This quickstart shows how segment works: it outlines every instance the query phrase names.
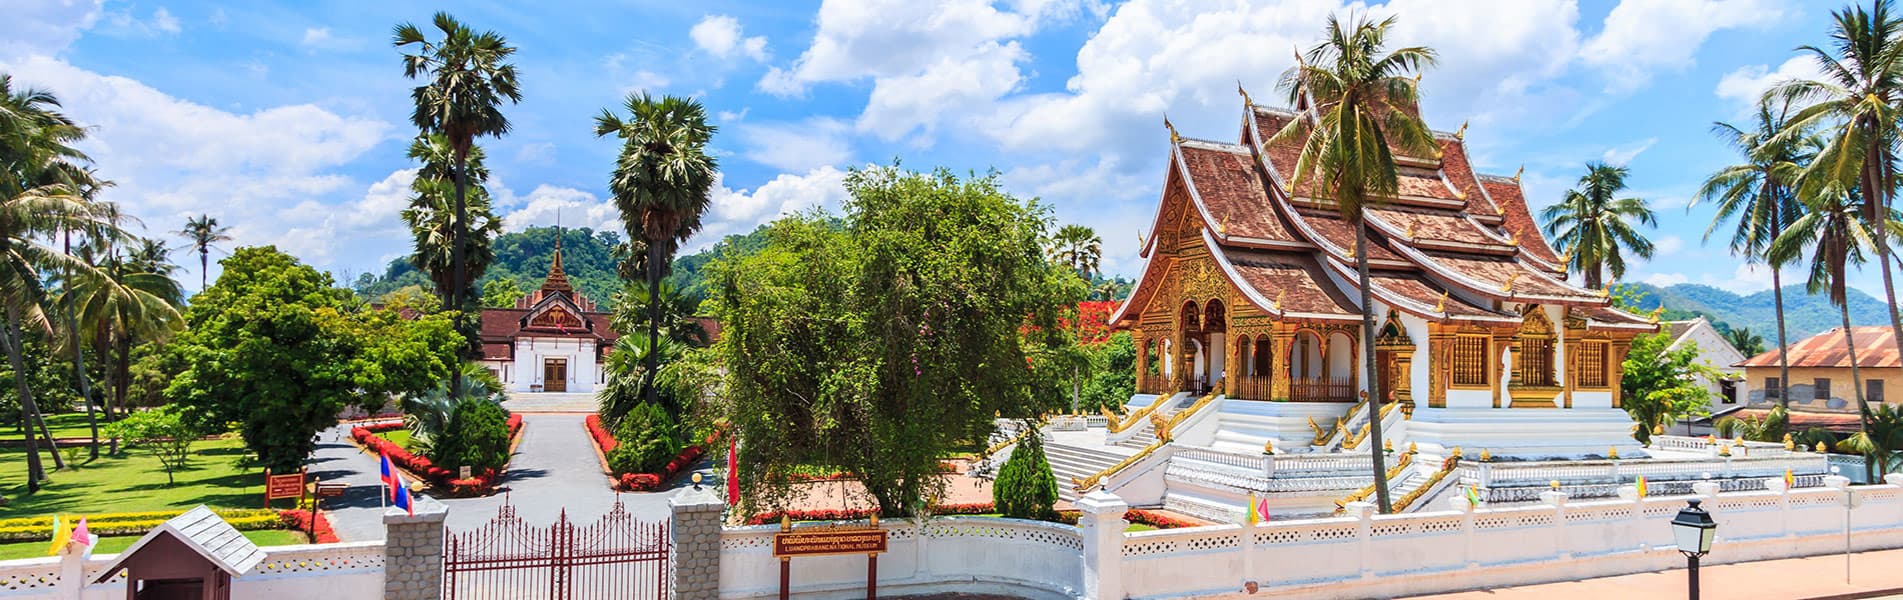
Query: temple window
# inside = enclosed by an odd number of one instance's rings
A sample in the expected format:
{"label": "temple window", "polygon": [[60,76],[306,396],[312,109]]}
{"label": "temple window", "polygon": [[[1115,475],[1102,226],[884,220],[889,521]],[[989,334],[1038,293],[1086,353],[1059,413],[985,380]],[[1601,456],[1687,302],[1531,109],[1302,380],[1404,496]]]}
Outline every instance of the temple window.
{"label": "temple window", "polygon": [[1610,355],[1610,342],[1589,340],[1581,343],[1578,349],[1580,355],[1578,363],[1579,372],[1575,375],[1577,387],[1584,388],[1609,388],[1608,359]]}
{"label": "temple window", "polygon": [[1456,336],[1454,342],[1452,362],[1453,363],[1452,384],[1456,386],[1485,387],[1490,385],[1488,374],[1488,355],[1491,338],[1485,334],[1464,334]]}
{"label": "temple window", "polygon": [[1519,385],[1541,387],[1554,385],[1554,370],[1555,340],[1552,326],[1545,316],[1544,310],[1536,306],[1531,308],[1523,320],[1519,335],[1519,350],[1516,357],[1517,370],[1515,379]]}
{"label": "temple window", "polygon": [[1268,375],[1272,370],[1273,342],[1268,336],[1258,336],[1254,341],[1255,348],[1251,356],[1253,360],[1253,374],[1260,375]]}

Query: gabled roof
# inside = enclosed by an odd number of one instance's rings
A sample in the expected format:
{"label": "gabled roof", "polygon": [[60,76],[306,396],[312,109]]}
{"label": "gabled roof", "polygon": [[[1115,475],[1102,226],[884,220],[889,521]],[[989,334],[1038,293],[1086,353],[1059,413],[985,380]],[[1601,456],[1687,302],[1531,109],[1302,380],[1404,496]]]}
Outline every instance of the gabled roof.
{"label": "gabled roof", "polygon": [[[1848,368],[1851,364],[1842,328],[1835,328],[1792,344],[1787,350],[1787,362],[1792,367]],[[1894,330],[1888,326],[1864,326],[1851,328],[1851,340],[1856,350],[1857,364],[1860,368],[1892,368],[1903,367],[1896,348]],[[1737,365],[1744,367],[1778,367],[1778,350],[1771,350],[1748,359]]]}
{"label": "gabled roof", "polygon": [[244,575],[266,558],[266,553],[204,505],[200,505],[159,525],[117,556],[113,563],[101,571],[96,583],[102,583],[116,576],[125,563],[149,543],[161,536],[171,536],[184,544],[234,578]]}

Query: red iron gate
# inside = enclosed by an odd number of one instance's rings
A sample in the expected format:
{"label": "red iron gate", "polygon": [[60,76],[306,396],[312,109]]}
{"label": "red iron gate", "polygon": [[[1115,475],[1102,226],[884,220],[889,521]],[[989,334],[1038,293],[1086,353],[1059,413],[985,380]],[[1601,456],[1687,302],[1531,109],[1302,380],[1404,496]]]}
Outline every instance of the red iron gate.
{"label": "red iron gate", "polygon": [[565,511],[551,527],[532,527],[516,516],[512,505],[501,505],[497,517],[478,529],[445,535],[442,597],[450,600],[543,598],[557,600],[634,598],[660,600],[668,597],[671,544],[666,521],[644,522],[633,518],[618,499],[610,512],[591,525],[577,525],[567,520]]}

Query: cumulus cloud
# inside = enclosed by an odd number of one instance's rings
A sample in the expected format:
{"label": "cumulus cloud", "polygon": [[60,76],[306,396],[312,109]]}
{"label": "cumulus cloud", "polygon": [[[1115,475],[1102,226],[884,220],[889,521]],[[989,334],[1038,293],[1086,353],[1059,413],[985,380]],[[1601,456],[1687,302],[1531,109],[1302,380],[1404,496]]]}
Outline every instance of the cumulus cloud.
{"label": "cumulus cloud", "polygon": [[547,226],[560,225],[573,228],[586,227],[596,230],[621,231],[620,214],[610,201],[587,191],[566,187],[541,184],[525,195],[517,195],[499,181],[492,181],[490,188],[500,208],[513,210],[502,211],[504,227],[509,231],[522,231],[531,226]]}
{"label": "cumulus cloud", "polygon": [[1797,79],[1813,79],[1821,77],[1822,73],[1814,59],[1807,56],[1798,56],[1785,61],[1774,70],[1767,65],[1747,65],[1732,71],[1721,78],[1714,91],[1718,97],[1734,102],[1743,111],[1747,111],[1758,102],[1764,92],[1779,83]]}
{"label": "cumulus cloud", "polygon": [[711,207],[702,230],[683,248],[684,252],[699,251],[730,235],[747,233],[764,223],[785,215],[817,207],[836,208],[845,200],[846,194],[843,184],[846,172],[831,166],[823,166],[801,174],[783,173],[751,190],[728,188],[723,178],[717,181],[712,192]]}
{"label": "cumulus cloud", "polygon": [[848,127],[836,119],[818,117],[799,122],[765,123],[745,123],[734,128],[746,147],[743,156],[755,162],[785,171],[804,172],[824,166],[842,165],[851,159],[851,151],[846,138]]}
{"label": "cumulus cloud", "polygon": [[1783,9],[1766,0],[1624,0],[1609,13],[1602,32],[1586,42],[1581,51],[1581,60],[1607,72],[1613,78],[1607,83],[1610,90],[1630,90],[1646,83],[1653,72],[1662,69],[1681,69],[1691,66],[1696,51],[1713,32],[1726,29],[1762,27],[1776,23],[1784,14]]}
{"label": "cumulus cloud", "polygon": [[37,54],[52,55],[64,49],[97,23],[102,14],[103,0],[52,0],[54,1],[21,3],[8,7],[9,32],[4,36],[0,36],[0,57],[23,57]]}
{"label": "cumulus cloud", "polygon": [[747,37],[743,35],[743,29],[737,19],[724,15],[710,15],[705,17],[689,30],[689,36],[700,49],[723,59],[738,56],[744,56],[756,61],[763,61],[767,59],[766,46],[767,39],[763,36]]}

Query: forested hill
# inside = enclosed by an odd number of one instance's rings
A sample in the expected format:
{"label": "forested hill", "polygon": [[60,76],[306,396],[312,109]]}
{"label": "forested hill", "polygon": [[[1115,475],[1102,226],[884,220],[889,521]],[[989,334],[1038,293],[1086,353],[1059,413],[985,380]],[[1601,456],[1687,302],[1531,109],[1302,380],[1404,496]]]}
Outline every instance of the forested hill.
{"label": "forested hill", "polygon": [[[617,232],[569,228],[561,230],[564,270],[571,283],[604,309],[608,308],[612,294],[621,289],[622,283],[617,276],[613,250],[623,240]],[[478,280],[477,290],[492,280],[511,277],[524,292],[539,288],[547,274],[553,252],[556,227],[532,227],[524,231],[502,234],[495,242],[496,257],[486,274]],[[729,246],[751,251],[765,245],[764,229],[745,235],[731,236],[705,251],[676,258],[668,281],[684,293],[697,298],[706,297],[702,270]],[[364,273],[352,286],[365,298],[373,299],[411,284],[431,289],[428,279],[412,265],[407,256],[390,261],[382,274]]]}
{"label": "forested hill", "polygon": [[[1647,295],[1640,305],[1647,310],[1662,305],[1666,308],[1665,320],[1680,319],[1701,315],[1712,321],[1728,324],[1732,328],[1747,328],[1764,338],[1768,344],[1775,345],[1776,325],[1773,292],[1768,290],[1742,295],[1711,286],[1695,284],[1679,284],[1663,287],[1640,283],[1630,285]],[[1786,327],[1792,342],[1841,326],[1841,315],[1826,295],[1809,295],[1800,284],[1784,288]],[[1853,288],[1848,292],[1852,325],[1888,325],[1887,304]]]}

